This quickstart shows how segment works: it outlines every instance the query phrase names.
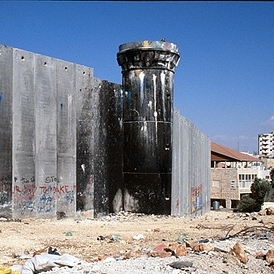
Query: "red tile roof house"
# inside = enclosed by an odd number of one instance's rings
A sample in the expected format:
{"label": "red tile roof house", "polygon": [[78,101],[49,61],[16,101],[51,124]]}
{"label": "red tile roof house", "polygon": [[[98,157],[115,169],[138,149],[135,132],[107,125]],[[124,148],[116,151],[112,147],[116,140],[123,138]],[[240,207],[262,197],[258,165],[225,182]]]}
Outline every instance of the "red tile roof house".
{"label": "red tile roof house", "polygon": [[210,194],[211,202],[211,206],[213,205],[217,210],[219,205],[225,208],[236,208],[240,200],[240,196],[251,192],[250,187],[256,177],[263,179],[270,179],[269,171],[262,164],[261,160],[254,156],[249,155],[213,142],[211,144],[211,196]]}

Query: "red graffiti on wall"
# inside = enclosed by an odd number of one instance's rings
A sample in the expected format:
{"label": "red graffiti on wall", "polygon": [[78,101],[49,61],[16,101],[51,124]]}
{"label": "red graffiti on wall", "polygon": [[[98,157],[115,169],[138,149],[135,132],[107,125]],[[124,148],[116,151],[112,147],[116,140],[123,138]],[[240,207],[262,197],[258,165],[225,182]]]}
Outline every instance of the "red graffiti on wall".
{"label": "red graffiti on wall", "polygon": [[15,201],[28,200],[32,200],[34,198],[35,192],[37,188],[33,183],[28,183],[26,184],[25,184],[21,187],[17,185],[14,186],[14,193]]}
{"label": "red graffiti on wall", "polygon": [[65,194],[71,192],[76,192],[76,185],[64,185],[54,186],[50,186],[46,185],[48,186],[39,186],[40,192],[40,194],[50,193],[57,194]]}

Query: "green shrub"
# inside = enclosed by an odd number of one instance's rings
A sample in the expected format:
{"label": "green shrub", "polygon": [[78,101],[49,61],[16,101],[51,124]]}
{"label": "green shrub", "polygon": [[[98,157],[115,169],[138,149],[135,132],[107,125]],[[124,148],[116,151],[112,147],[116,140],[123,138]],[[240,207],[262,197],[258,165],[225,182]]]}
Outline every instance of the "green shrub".
{"label": "green shrub", "polygon": [[267,193],[269,193],[271,186],[271,184],[267,181],[256,178],[252,184],[251,187],[251,194],[247,194],[242,196],[236,211],[245,212],[257,212],[261,210],[261,207],[264,202],[264,199]]}
{"label": "green shrub", "polygon": [[238,206],[237,209],[237,211],[242,212],[252,212],[257,211],[257,204],[255,199],[251,198],[249,194],[247,194],[242,196]]}

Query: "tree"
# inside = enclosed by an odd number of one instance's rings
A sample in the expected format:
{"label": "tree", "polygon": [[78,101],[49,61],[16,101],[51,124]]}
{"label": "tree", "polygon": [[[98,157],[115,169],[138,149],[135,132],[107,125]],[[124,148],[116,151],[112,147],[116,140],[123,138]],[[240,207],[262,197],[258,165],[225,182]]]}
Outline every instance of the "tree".
{"label": "tree", "polygon": [[249,194],[246,194],[242,196],[238,206],[237,209],[237,211],[242,212],[252,212],[256,211],[256,201],[252,198],[251,198]]}
{"label": "tree", "polygon": [[264,200],[266,193],[268,193],[271,187],[270,183],[268,181],[256,178],[255,179],[251,186],[251,194],[243,195],[238,206],[238,211],[245,212],[251,212],[255,211],[257,212],[261,210],[261,207],[264,202]]}
{"label": "tree", "polygon": [[268,193],[271,187],[270,183],[268,181],[255,178],[255,179],[252,185],[251,186],[251,192],[250,197],[254,199],[256,202],[257,206],[257,210],[254,211],[260,211],[261,207],[264,202],[264,200],[266,193]]}

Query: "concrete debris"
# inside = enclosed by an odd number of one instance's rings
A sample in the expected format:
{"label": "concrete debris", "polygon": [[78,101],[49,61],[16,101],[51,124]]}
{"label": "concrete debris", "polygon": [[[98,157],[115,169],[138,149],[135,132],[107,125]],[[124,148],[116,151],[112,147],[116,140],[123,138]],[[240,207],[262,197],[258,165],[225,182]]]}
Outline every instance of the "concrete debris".
{"label": "concrete debris", "polygon": [[274,215],[274,208],[272,207],[268,207],[270,208],[266,208],[266,215]]}
{"label": "concrete debris", "polygon": [[268,250],[268,252],[266,254],[266,260],[270,265],[274,265],[274,250],[272,249],[273,250]]}
{"label": "concrete debris", "polygon": [[135,251],[128,251],[126,254],[125,252],[124,259],[137,258],[141,257],[142,255],[141,251],[139,250]]}
{"label": "concrete debris", "polygon": [[191,247],[193,251],[197,252],[201,252],[206,251],[206,252],[214,250],[214,247],[213,247],[209,245],[197,243],[193,243],[195,244],[191,244]]}
{"label": "concrete debris", "polygon": [[186,256],[187,252],[187,249],[185,244],[182,244],[176,243],[174,244],[170,244],[165,250],[169,252],[171,251],[173,256],[174,255],[178,257],[185,256]]}
{"label": "concrete debris", "polygon": [[230,254],[232,254],[236,256],[242,263],[246,264],[248,260],[246,253],[242,245],[243,244],[237,243],[236,243],[230,251]]}
{"label": "concrete debris", "polygon": [[189,268],[193,266],[193,262],[187,261],[176,261],[174,262],[169,264],[170,267],[171,265],[171,267],[183,270],[187,270]]}
{"label": "concrete debris", "polygon": [[156,257],[163,258],[170,257],[172,256],[172,252],[169,252],[165,250],[157,252],[155,252],[155,251],[147,253],[148,256],[151,257]]}
{"label": "concrete debris", "polygon": [[[127,274],[131,273],[140,274],[177,274],[182,273],[209,274],[230,273],[237,274],[260,273],[268,274],[273,273],[274,265],[274,251],[273,246],[274,240],[273,217],[266,214],[262,215],[255,213],[226,213],[220,211],[210,215],[185,220],[171,216],[145,215],[127,212],[106,216],[98,220],[83,220],[76,224],[74,220],[64,219],[55,227],[55,223],[42,220],[29,220],[30,225],[26,226],[15,222],[6,222],[1,224],[1,240],[8,248],[0,250],[0,265],[11,267],[15,265],[23,265],[26,261],[46,252],[53,253],[75,255],[81,259],[80,263],[71,267],[65,265],[52,268],[40,274],[62,274],[83,273],[87,274],[102,273],[108,274],[115,273]],[[31,249],[26,247],[27,241],[34,241],[38,238],[42,245],[37,241]],[[73,231],[73,237],[66,237],[64,231]],[[29,238],[23,236],[25,227]],[[42,248],[47,243],[53,247]],[[55,238],[50,238],[53,233],[57,234]],[[184,266],[183,262],[192,263]],[[48,232],[40,235],[40,231]],[[7,245],[13,243],[13,248]],[[36,231],[35,226],[41,228]],[[17,246],[20,241],[20,248]],[[53,226],[55,230],[50,230]]]}
{"label": "concrete debris", "polygon": [[155,252],[160,252],[164,251],[167,247],[167,245],[163,243],[157,246],[152,250]]}

